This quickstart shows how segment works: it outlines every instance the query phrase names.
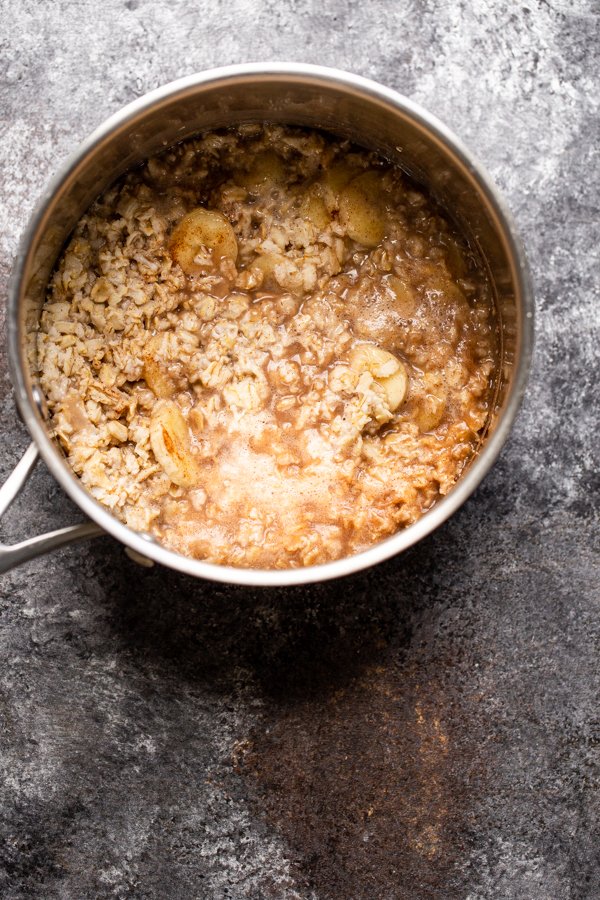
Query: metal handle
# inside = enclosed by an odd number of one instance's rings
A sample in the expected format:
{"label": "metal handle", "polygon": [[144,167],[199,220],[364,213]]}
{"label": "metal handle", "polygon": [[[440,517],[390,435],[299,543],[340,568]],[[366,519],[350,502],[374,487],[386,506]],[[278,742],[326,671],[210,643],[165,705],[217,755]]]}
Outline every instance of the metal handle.
{"label": "metal handle", "polygon": [[[0,544],[0,574],[4,573],[26,561],[75,541],[91,538],[103,533],[101,528],[94,523],[88,522],[77,525],[70,526],[28,539],[13,545]],[[38,459],[37,447],[32,443],[5,483],[0,489],[0,519],[8,509],[23,488]]]}

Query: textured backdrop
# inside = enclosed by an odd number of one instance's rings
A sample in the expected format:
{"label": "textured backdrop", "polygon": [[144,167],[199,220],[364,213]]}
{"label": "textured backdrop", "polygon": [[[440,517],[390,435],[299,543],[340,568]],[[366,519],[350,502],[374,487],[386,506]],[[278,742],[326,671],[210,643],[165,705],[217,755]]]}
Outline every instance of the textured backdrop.
{"label": "textured backdrop", "polygon": [[[537,296],[537,349],[528,396],[511,440],[483,486],[448,524],[403,556],[346,581],[290,590],[245,590],[202,583],[159,569],[138,569],[108,537],[37,560],[2,578],[0,596],[0,895],[7,898],[298,898],[308,900],[596,900],[600,895],[600,601],[598,348],[600,344],[599,268],[600,10],[595,0],[501,3],[490,0],[442,0],[435,2],[324,0],[104,0],[100,2],[1,0],[0,279],[3,293],[19,236],[45,182],[63,158],[104,118],[149,89],[196,70],[231,62],[285,59],[333,65],[373,77],[424,104],[452,127],[487,165],[513,209],[531,260]],[[42,466],[1,526],[5,541],[78,519],[78,513]],[[4,349],[0,350],[0,476],[5,479],[29,441],[15,414]]]}

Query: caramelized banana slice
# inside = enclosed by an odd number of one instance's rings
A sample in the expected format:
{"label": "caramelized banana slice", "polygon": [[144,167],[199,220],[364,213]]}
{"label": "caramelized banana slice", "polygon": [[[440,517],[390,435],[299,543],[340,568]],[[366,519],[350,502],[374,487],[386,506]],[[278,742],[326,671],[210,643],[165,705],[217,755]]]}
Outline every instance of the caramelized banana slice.
{"label": "caramelized banana slice", "polygon": [[150,425],[150,439],[153,452],[158,462],[165,472],[174,483],[183,487],[190,487],[198,483],[199,477],[199,463],[191,451],[191,438],[187,423],[179,407],[174,402],[166,401],[156,407],[152,415]]}
{"label": "caramelized banana slice", "polygon": [[302,217],[307,219],[317,228],[321,230],[325,229],[330,223],[331,219],[325,202],[320,193],[321,187],[318,185],[312,185],[306,193],[300,205],[299,212]]}
{"label": "caramelized banana slice", "polygon": [[402,404],[406,396],[408,389],[408,378],[404,366],[402,364],[397,372],[387,378],[379,378],[375,380],[384,388],[387,396],[390,411],[395,412]]}
{"label": "caramelized banana slice", "polygon": [[236,173],[235,178],[236,183],[252,191],[258,189],[261,185],[265,185],[269,183],[279,184],[284,182],[286,174],[285,164],[282,158],[272,150],[265,150],[257,155],[254,159],[251,166],[248,171]]}
{"label": "caramelized banana slice", "polygon": [[380,192],[381,188],[378,175],[374,172],[366,172],[352,180],[342,191],[339,200],[339,212],[340,222],[351,239],[367,247],[376,247],[385,235],[385,220]]}
{"label": "caramelized banana slice", "polygon": [[166,362],[163,355],[165,344],[168,339],[164,334],[151,336],[145,345],[143,376],[147,385],[159,399],[168,399],[174,395],[176,386],[174,380],[168,372]]}
{"label": "caramelized banana slice", "polygon": [[399,408],[406,396],[408,387],[408,377],[404,365],[392,354],[372,344],[361,344],[354,347],[350,354],[350,366],[357,373],[369,372],[373,378],[385,391],[389,407],[392,412]]}
{"label": "caramelized banana slice", "polygon": [[416,419],[418,425],[421,431],[425,433],[433,431],[440,423],[444,415],[446,407],[445,399],[432,395],[427,395],[418,408]]}
{"label": "caramelized banana slice", "polygon": [[194,260],[203,249],[208,249],[216,259],[226,257],[235,262],[238,254],[237,240],[233,229],[226,217],[217,211],[198,207],[183,217],[174,230],[170,239],[170,251],[174,260],[186,274],[196,274],[204,268]]}
{"label": "caramelized banana slice", "polygon": [[339,199],[340,193],[357,173],[357,169],[346,162],[342,160],[334,163],[324,173],[321,179],[316,185],[320,194],[329,213],[339,208]]}
{"label": "caramelized banana slice", "polygon": [[158,398],[165,399],[172,397],[175,392],[175,384],[173,380],[165,369],[164,365],[150,355],[144,355],[144,361],[143,376],[148,386]]}

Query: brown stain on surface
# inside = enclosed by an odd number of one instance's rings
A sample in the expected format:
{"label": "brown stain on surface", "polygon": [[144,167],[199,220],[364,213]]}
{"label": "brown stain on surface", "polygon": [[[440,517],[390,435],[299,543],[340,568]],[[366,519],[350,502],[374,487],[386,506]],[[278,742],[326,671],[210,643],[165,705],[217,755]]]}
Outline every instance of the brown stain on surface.
{"label": "brown stain on surface", "polygon": [[474,818],[472,804],[480,777],[473,745],[461,724],[454,719],[456,705],[435,677],[419,677],[419,671],[405,669],[391,662],[367,668],[357,678],[322,701],[317,697],[285,706],[277,718],[236,746],[234,768],[245,779],[252,802],[271,826],[281,833],[292,854],[300,881],[322,898],[357,900],[439,898],[443,900],[464,897],[462,871]]}

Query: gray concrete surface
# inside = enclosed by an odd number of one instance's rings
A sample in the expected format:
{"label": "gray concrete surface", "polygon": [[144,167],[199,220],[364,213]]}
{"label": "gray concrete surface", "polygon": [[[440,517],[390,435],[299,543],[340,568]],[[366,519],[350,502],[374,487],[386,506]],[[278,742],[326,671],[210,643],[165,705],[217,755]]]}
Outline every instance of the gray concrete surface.
{"label": "gray concrete surface", "polygon": [[[152,87],[214,64],[266,59],[288,59],[331,64],[373,77],[417,99],[447,122],[487,164],[514,212],[530,254],[537,294],[537,350],[530,390],[513,436],[493,472],[466,506],[442,529],[403,556],[344,582],[293,590],[251,591],[199,583],[167,571],[138,569],[108,537],[34,562],[2,578],[0,597],[0,896],[7,898],[307,898],[339,900],[579,900],[600,898],[600,727],[599,418],[599,12],[595,0],[388,2],[293,0],[157,0],[1,1],[0,275],[3,293],[19,235],[45,182],[61,159],[103,118]],[[42,466],[1,527],[5,541],[77,519],[78,514]],[[29,441],[15,414],[4,351],[0,352],[0,475],[4,480]]]}

